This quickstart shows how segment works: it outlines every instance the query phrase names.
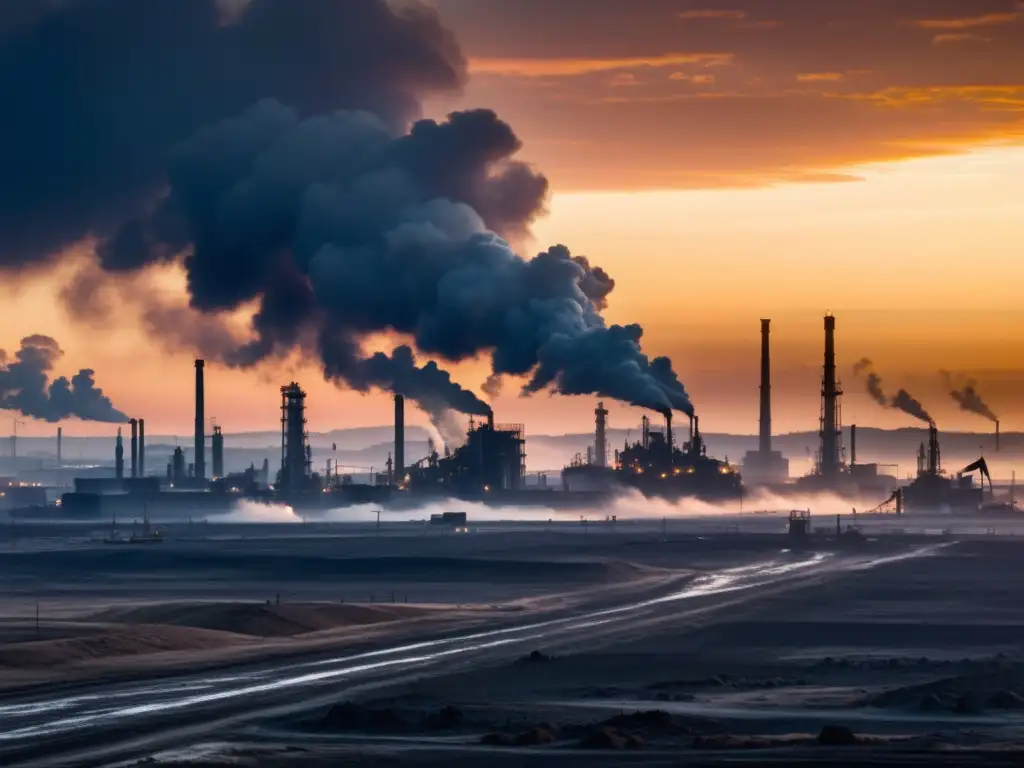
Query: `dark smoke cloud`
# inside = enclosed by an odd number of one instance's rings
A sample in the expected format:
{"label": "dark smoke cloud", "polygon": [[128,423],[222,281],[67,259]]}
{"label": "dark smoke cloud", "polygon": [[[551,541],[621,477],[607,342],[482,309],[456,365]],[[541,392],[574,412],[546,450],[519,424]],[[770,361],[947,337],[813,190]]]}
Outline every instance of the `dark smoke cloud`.
{"label": "dark smoke cloud", "polygon": [[875,401],[884,407],[897,409],[925,422],[930,423],[934,421],[921,403],[906,390],[901,388],[891,399],[884,391],[882,379],[874,369],[873,361],[865,357],[856,363],[853,368],[855,375],[865,374],[868,392]]}
{"label": "dark smoke cloud", "polygon": [[[264,97],[275,97],[307,115],[347,108],[369,109],[396,130],[418,114],[420,98],[426,93],[457,89],[465,79],[465,62],[454,38],[427,7],[409,3],[396,10],[381,0],[253,0],[248,3],[201,0],[10,0],[0,3],[0,73],[0,102],[3,106],[4,139],[0,146],[0,258],[8,267],[39,263],[60,248],[91,234],[107,239],[132,215],[144,214],[164,185],[170,147],[205,126],[236,114]],[[121,266],[146,232],[138,228],[115,237],[115,245],[103,253]]]}
{"label": "dark smoke cloud", "polygon": [[321,339],[321,349],[325,365],[325,377],[330,381],[344,381],[355,389],[364,392],[377,388],[402,395],[407,399],[416,402],[436,421],[444,411],[451,409],[466,414],[487,415],[491,409],[472,392],[463,388],[433,361],[417,367],[413,350],[407,346],[399,346],[390,354],[378,353],[366,358],[359,357],[357,348],[340,349],[350,343],[345,339],[325,334]]}
{"label": "dark smoke cloud", "polygon": [[0,409],[17,411],[27,416],[55,423],[71,417],[92,421],[120,423],[128,420],[124,414],[113,407],[110,399],[95,385],[92,369],[82,369],[69,380],[62,376],[50,382],[50,376],[55,364],[64,354],[57,342],[48,336],[34,335],[22,339],[20,347],[11,360],[4,351],[0,349]]}
{"label": "dark smoke cloud", "polygon": [[893,397],[891,402],[891,406],[927,423],[935,422],[919,401],[912,396],[904,389],[900,389]]}
{"label": "dark smoke cloud", "polygon": [[[466,65],[456,43],[431,11],[414,3],[389,4],[383,0],[252,0],[246,3],[205,0],[68,0],[41,19],[0,40],[0,67],[29,76],[2,80],[0,95],[11,116],[10,139],[0,150],[6,176],[0,191],[0,253],[10,266],[37,263],[54,250],[90,234],[98,238],[97,259],[105,273],[121,277],[183,257],[192,309],[212,320],[194,323],[153,295],[142,297],[144,322],[166,338],[187,339],[206,356],[244,367],[299,351],[320,356],[327,377],[356,387],[407,388],[425,408],[450,407],[477,414],[482,404],[431,363],[419,367],[411,355],[366,356],[361,342],[380,331],[401,334],[425,355],[452,362],[489,355],[494,376],[529,376],[528,393],[550,388],[566,394],[598,394],[652,409],[694,410],[667,358],[649,359],[642,351],[640,326],[608,326],[600,314],[615,283],[604,271],[559,245],[527,261],[509,247],[544,210],[548,180],[514,158],[521,145],[513,130],[487,109],[413,122],[423,95],[460,86]],[[251,340],[237,345],[219,319],[256,301]],[[69,308],[88,314],[96,305],[97,281],[86,272],[66,293]]]}
{"label": "dark smoke cloud", "polygon": [[490,374],[481,385],[481,390],[491,398],[495,399],[500,396],[504,383],[502,377],[495,374]]}
{"label": "dark smoke cloud", "polygon": [[993,422],[998,422],[998,417],[984,401],[977,391],[977,383],[972,378],[958,383],[949,371],[941,370],[940,375],[943,379],[951,397],[956,401],[962,410],[982,416]]}
{"label": "dark smoke cloud", "polygon": [[[517,231],[542,209],[546,182],[526,184],[533,203],[524,207],[522,195],[507,195],[510,180],[540,179],[509,157],[520,145],[509,127],[487,110],[454,114],[446,122],[419,121],[407,135],[396,135],[368,112],[345,112],[304,120],[285,106],[266,100],[236,117],[206,129],[176,150],[170,171],[173,203],[185,212],[196,246],[185,262],[193,305],[206,313],[226,312],[254,299],[259,301],[251,342],[222,352],[220,358],[243,367],[288,352],[312,334],[329,377],[363,389],[361,338],[387,329],[413,338],[417,350],[452,362],[490,354],[493,375],[531,375],[526,393],[551,387],[565,394],[599,394],[648,408],[692,411],[689,398],[666,358],[651,360],[640,351],[640,326],[607,326],[599,312],[614,284],[609,275],[558,245],[526,261],[493,230]],[[438,398],[464,413],[479,413],[479,403],[446,395]],[[409,377],[414,373],[403,357],[398,363]]]}

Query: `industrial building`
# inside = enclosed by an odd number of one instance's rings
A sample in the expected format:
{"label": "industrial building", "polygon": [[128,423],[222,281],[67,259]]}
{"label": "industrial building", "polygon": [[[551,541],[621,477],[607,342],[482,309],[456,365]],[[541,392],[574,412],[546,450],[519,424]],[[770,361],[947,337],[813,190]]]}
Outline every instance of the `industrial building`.
{"label": "industrial building", "polygon": [[[465,444],[450,452],[446,447],[443,457],[434,449],[428,456],[409,467],[404,477],[403,489],[409,492],[443,493],[474,496],[490,493],[517,492],[523,489],[525,481],[525,441],[523,425],[495,425],[492,412],[483,423],[471,421]],[[399,422],[396,417],[396,430]]]}
{"label": "industrial building", "polygon": [[[984,458],[964,468],[952,478],[943,471],[937,426],[933,422],[929,426],[927,448],[923,442],[919,448],[916,477],[910,484],[902,489],[902,501],[907,512],[976,512],[981,509],[984,499],[984,478],[991,480]],[[976,470],[980,471],[983,483],[976,487],[970,473]]]}
{"label": "industrial building", "polygon": [[220,481],[211,485],[206,479],[205,460],[205,415],[204,360],[195,360],[195,462],[187,465],[184,450],[178,445],[167,463],[165,477],[146,473],[145,419],[130,419],[130,467],[126,478],[122,430],[118,428],[114,450],[114,476],[103,478],[74,478],[74,491],[62,495],[58,504],[60,516],[75,519],[183,519],[193,516],[228,511],[241,494],[258,492],[255,468],[236,476],[223,477],[223,435],[219,426],[214,428],[213,445],[214,478]]}

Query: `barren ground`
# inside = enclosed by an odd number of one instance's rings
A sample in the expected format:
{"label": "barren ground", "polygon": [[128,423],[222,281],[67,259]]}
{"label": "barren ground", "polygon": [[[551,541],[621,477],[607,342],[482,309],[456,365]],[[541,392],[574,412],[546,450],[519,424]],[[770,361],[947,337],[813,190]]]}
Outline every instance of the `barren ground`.
{"label": "barren ground", "polygon": [[[396,524],[380,531],[340,526],[282,532],[231,526],[202,541],[172,540],[143,552],[105,549],[74,540],[9,550],[0,557],[0,575],[16,588],[4,598],[0,628],[0,682],[17,688],[10,701],[59,699],[68,682],[98,681],[119,692],[120,681],[259,662],[268,668],[285,660],[392,647],[398,642],[577,617],[557,631],[537,630],[506,645],[495,643],[358,684],[346,678],[273,702],[239,703],[215,733],[196,728],[172,750],[145,751],[161,765],[344,765],[707,765],[734,762],[781,765],[1019,765],[1024,734],[1024,621],[1019,613],[1024,540],[994,536],[901,536],[864,522],[870,540],[862,550],[846,551],[824,543],[816,553],[791,552],[775,526],[700,523],[677,523],[665,536],[658,524],[482,526],[466,537]],[[41,604],[40,640],[33,635],[35,599]]]}

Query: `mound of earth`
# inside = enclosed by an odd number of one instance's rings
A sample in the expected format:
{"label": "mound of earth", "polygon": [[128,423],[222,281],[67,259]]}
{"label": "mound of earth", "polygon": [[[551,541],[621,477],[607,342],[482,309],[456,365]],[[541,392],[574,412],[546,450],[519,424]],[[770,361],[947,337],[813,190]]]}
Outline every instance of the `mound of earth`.
{"label": "mound of earth", "polygon": [[694,736],[720,730],[720,725],[715,721],[708,718],[694,717],[686,717],[659,710],[648,711],[617,715],[599,724],[596,728],[607,728],[633,732],[653,733],[682,736]]}
{"label": "mound of earth", "polygon": [[217,649],[249,641],[247,637],[226,632],[181,627],[145,626],[113,629],[82,636],[55,640],[15,643],[0,646],[0,668],[23,669],[43,669],[96,660],[142,655],[165,652]]}
{"label": "mound of earth", "polygon": [[346,626],[362,626],[401,620],[423,615],[431,609],[416,606],[384,604],[376,605],[359,605],[324,603],[267,604],[263,603],[172,603],[106,611],[91,618],[113,623],[132,624],[154,624],[222,631],[258,637],[287,637]]}

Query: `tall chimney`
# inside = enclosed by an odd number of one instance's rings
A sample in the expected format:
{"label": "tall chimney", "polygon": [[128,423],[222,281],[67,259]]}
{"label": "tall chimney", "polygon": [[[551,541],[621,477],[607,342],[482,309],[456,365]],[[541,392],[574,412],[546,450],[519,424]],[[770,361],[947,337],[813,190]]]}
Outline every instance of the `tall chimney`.
{"label": "tall chimney", "polygon": [[[58,467],[62,466],[62,427],[58,426],[57,433],[57,463]],[[997,435],[998,433],[998,426],[997,428]]]}
{"label": "tall chimney", "polygon": [[673,448],[674,444],[672,428],[672,413],[671,409],[666,409],[664,413],[666,421],[666,441],[669,452],[669,467],[673,466],[674,462]]}
{"label": "tall chimney", "polygon": [[999,420],[996,420],[995,435],[995,448],[996,452],[1000,452],[1000,424]]}
{"label": "tall chimney", "polygon": [[404,441],[405,437],[404,424],[404,396],[400,395],[394,395],[395,411],[395,422],[394,426],[395,430],[395,450],[394,471],[397,484],[401,485],[404,481],[405,474],[404,453]]}
{"label": "tall chimney", "polygon": [[938,474],[941,468],[940,450],[938,438],[937,427],[933,421],[929,426],[928,466],[928,473],[933,475]]}
{"label": "tall chimney", "polygon": [[771,417],[771,391],[770,378],[771,374],[770,357],[770,319],[761,319],[761,334],[762,338],[761,351],[760,417],[759,452],[763,455],[768,455],[771,451],[771,438],[772,434]]}
{"label": "tall chimney", "polygon": [[195,469],[194,476],[197,481],[205,480],[205,435],[204,394],[204,361],[198,358],[195,362],[195,442],[194,446],[195,460]]}
{"label": "tall chimney", "polygon": [[595,437],[595,462],[598,467],[605,468],[607,465],[607,454],[606,435],[607,417],[609,413],[604,407],[603,402],[599,402],[595,411],[596,424]]}
{"label": "tall chimney", "polygon": [[130,449],[131,453],[130,460],[130,478],[137,478],[138,446],[138,419],[130,419],[131,431],[131,440]]}
{"label": "tall chimney", "polygon": [[839,473],[840,459],[840,446],[839,399],[842,393],[838,386],[836,374],[835,343],[835,317],[830,314],[824,317],[825,343],[822,389],[822,410],[820,424],[821,453],[819,467],[821,475],[828,478],[833,478]]}
{"label": "tall chimney", "polygon": [[145,477],[145,434],[144,419],[139,419],[138,426],[139,430],[138,445],[138,477]]}
{"label": "tall chimney", "polygon": [[856,465],[856,432],[857,428],[854,423],[850,428],[850,462],[851,466]]}
{"label": "tall chimney", "polygon": [[115,472],[117,480],[123,480],[124,476],[124,467],[122,430],[118,426],[115,448]]}

